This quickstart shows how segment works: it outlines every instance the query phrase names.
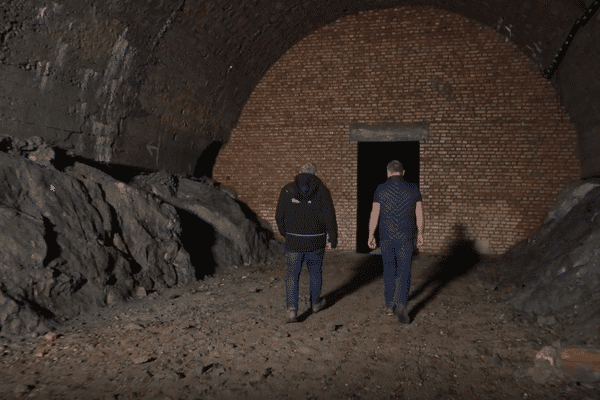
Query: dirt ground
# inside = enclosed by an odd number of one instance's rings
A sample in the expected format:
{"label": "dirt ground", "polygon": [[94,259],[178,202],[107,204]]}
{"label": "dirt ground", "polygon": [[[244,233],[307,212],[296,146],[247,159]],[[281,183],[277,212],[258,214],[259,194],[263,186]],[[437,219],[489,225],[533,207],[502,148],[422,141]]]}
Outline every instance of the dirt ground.
{"label": "dirt ground", "polygon": [[329,305],[317,315],[308,311],[308,275],[303,270],[300,288],[300,322],[286,325],[284,309],[284,262],[235,269],[186,285],[132,300],[124,305],[104,309],[100,314],[80,318],[60,327],[54,334],[18,339],[0,338],[0,398],[61,399],[469,399],[596,399],[599,393],[598,385],[551,378],[536,384],[526,371],[533,367],[536,351],[560,339],[560,334],[524,321],[502,300],[508,289],[498,288],[483,268],[474,267],[471,271],[448,282],[436,278],[430,283],[431,272],[440,265],[440,258],[420,255],[413,262],[412,299],[409,306],[413,320],[410,325],[399,325],[396,318],[384,313],[380,257],[337,250],[327,251],[323,269],[323,292]]}

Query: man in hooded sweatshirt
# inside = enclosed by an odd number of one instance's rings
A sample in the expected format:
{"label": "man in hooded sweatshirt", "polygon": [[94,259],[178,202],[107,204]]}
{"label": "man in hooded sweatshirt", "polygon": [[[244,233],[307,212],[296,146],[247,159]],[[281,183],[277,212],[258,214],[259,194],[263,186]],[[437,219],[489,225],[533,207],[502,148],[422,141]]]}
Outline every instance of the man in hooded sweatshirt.
{"label": "man in hooded sweatshirt", "polygon": [[306,262],[310,278],[309,286],[311,298],[312,311],[316,313],[324,307],[324,302],[321,297],[322,285],[322,266],[327,240],[331,243],[331,248],[337,248],[337,225],[335,211],[330,192],[320,179],[315,175],[316,169],[310,162],[301,166],[301,173],[296,176],[294,182],[287,184],[282,188],[279,198],[276,211],[276,220],[279,231],[285,238],[286,262],[286,272],[285,276],[286,296],[287,322],[297,322],[299,287],[299,280],[303,262]]}

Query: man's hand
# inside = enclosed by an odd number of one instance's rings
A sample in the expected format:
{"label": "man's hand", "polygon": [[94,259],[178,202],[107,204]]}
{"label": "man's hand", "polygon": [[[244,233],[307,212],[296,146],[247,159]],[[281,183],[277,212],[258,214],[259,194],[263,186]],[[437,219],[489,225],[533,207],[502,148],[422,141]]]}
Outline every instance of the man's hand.
{"label": "man's hand", "polygon": [[380,203],[374,202],[372,206],[372,210],[370,215],[369,224],[369,234],[368,245],[373,251],[377,247],[375,238],[375,234],[376,228],[378,224],[380,213]]}
{"label": "man's hand", "polygon": [[417,236],[417,242],[416,244],[419,249],[422,245],[423,246],[424,241],[422,233],[418,233]]}
{"label": "man's hand", "polygon": [[373,250],[376,249],[377,246],[375,237],[374,236],[370,236],[368,240],[368,244],[369,248]]}
{"label": "man's hand", "polygon": [[424,229],[423,210],[422,201],[418,201],[416,204],[415,211],[417,230],[417,248],[419,248],[423,245],[424,241],[423,236]]}

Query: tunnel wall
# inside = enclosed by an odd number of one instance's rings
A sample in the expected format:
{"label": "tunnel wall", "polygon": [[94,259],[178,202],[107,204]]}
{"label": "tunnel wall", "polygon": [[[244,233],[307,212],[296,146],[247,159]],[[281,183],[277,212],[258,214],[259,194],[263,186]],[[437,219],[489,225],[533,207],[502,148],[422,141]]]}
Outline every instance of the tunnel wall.
{"label": "tunnel wall", "polygon": [[17,0],[0,4],[0,132],[23,140],[37,135],[71,155],[118,166],[129,166],[154,171],[165,169],[171,172],[193,174],[198,160],[210,143],[225,141],[234,125],[244,100],[252,79],[242,82],[229,69],[241,46],[232,36],[243,38],[268,15],[254,21],[242,20],[230,31],[231,6],[223,2],[218,6],[210,2],[135,0],[124,2],[102,2],[87,0],[64,0],[59,2]]}
{"label": "tunnel wall", "polygon": [[[588,9],[585,2],[534,0],[521,1],[491,0],[464,1],[459,4],[427,0],[362,0],[331,2],[300,0],[277,2],[266,0],[199,1],[129,0],[125,2],[100,2],[92,0],[14,0],[0,4],[0,132],[22,139],[41,136],[50,144],[74,155],[97,161],[147,170],[165,170],[196,175],[198,164],[209,165],[212,155],[205,157],[206,151],[226,143],[251,92],[271,65],[294,44],[315,30],[342,17],[363,11],[403,5],[437,6],[480,22],[512,43],[531,59],[540,73],[550,65],[575,22]],[[597,12],[577,34],[551,80],[578,133],[583,177],[600,176],[600,112],[600,76],[597,72],[600,58],[600,16]]]}
{"label": "tunnel wall", "polygon": [[470,19],[438,9],[408,7],[365,12],[343,18],[320,29],[299,42],[274,64],[254,90],[228,143],[217,156],[213,177],[237,190],[239,196],[275,227],[274,214],[280,188],[294,178],[303,162],[312,161],[317,167],[317,174],[331,190],[337,214],[340,234],[339,248],[355,249],[357,192],[357,143],[349,138],[351,124],[409,123],[427,125],[428,133],[420,148],[421,165],[420,180],[425,216],[425,253],[444,253],[461,226],[481,251],[492,254],[502,253],[539,227],[548,208],[565,184],[580,177],[581,171],[577,153],[577,136],[566,114],[557,102],[555,91],[526,56],[498,33]]}
{"label": "tunnel wall", "polygon": [[600,177],[600,74],[598,70],[600,63],[600,12],[597,11],[595,17],[589,19],[586,23],[578,32],[573,42],[569,45],[567,53],[552,77],[553,84],[557,91],[560,103],[564,105],[579,136],[579,149],[583,178],[594,177]]}

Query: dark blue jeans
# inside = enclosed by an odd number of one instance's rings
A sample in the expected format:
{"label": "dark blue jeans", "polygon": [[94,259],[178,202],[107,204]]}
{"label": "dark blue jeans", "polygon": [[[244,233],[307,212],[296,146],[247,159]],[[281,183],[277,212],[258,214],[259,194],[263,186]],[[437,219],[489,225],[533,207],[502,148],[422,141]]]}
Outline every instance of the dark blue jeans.
{"label": "dark blue jeans", "polygon": [[380,245],[382,254],[383,268],[384,298],[386,308],[394,308],[399,305],[407,306],[408,298],[411,282],[411,265],[413,249],[413,241],[401,241],[381,240]]}
{"label": "dark blue jeans", "polygon": [[310,278],[309,286],[312,304],[320,304],[320,299],[322,288],[322,265],[325,249],[320,249],[312,252],[294,252],[286,251],[286,272],[285,276],[286,294],[286,309],[291,309],[298,310],[299,284],[300,275],[304,260],[306,262]]}

